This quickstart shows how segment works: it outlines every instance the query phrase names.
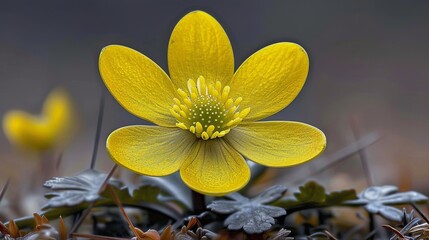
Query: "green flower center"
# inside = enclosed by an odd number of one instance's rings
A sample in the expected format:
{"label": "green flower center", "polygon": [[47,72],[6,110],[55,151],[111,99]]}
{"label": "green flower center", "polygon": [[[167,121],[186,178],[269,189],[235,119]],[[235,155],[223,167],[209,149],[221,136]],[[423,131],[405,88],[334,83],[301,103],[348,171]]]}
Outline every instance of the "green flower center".
{"label": "green flower center", "polygon": [[174,104],[172,109],[170,109],[171,113],[177,120],[176,126],[182,129],[190,131],[198,137],[204,140],[219,138],[225,136],[231,129],[239,124],[250,112],[250,107],[239,111],[239,105],[242,100],[241,96],[234,99],[229,97],[230,87],[226,86],[222,87],[222,85],[218,80],[215,84],[211,83],[207,84],[204,78],[201,75],[196,82],[192,79],[188,80],[188,91],[186,92],[180,88],[176,91],[182,99],[174,98]]}

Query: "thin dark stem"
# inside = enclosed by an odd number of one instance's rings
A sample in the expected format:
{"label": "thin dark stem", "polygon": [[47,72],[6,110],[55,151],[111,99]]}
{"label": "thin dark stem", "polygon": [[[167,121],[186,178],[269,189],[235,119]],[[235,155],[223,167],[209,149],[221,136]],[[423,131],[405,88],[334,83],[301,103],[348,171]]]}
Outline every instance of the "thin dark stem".
{"label": "thin dark stem", "polygon": [[137,239],[139,239],[139,235],[136,229],[131,220],[128,216],[123,206],[118,197],[111,186],[108,186],[108,190],[109,189],[114,201],[120,210],[122,215],[125,219],[128,225],[128,226],[133,233]]}
{"label": "thin dark stem", "polygon": [[98,148],[101,131],[103,116],[104,112],[105,98],[105,93],[104,89],[102,89],[100,99],[98,115],[97,123],[97,127],[96,132],[94,145],[90,168],[93,169],[94,169],[98,151]]}
{"label": "thin dark stem", "polygon": [[[336,165],[341,163],[346,160],[351,156],[355,154],[360,150],[364,149],[370,146],[375,143],[381,138],[379,134],[375,132],[373,132],[361,138],[355,142],[339,150],[333,154],[322,160],[330,161],[319,169],[311,173],[305,174],[300,174],[301,177],[295,180],[291,181],[292,184],[298,184],[307,180],[309,176],[314,176],[331,168]],[[321,162],[327,162],[323,161]]]}
{"label": "thin dark stem", "polygon": [[[374,182],[371,174],[368,162],[368,158],[366,153],[364,149],[360,149],[358,152],[361,162],[365,177],[368,186],[373,186]],[[358,130],[357,125],[353,119],[351,122],[351,127],[355,140],[357,139],[359,135],[359,131]]]}
{"label": "thin dark stem", "polygon": [[[88,216],[95,204],[95,202],[91,202],[88,206],[86,210],[84,211],[80,217],[71,228],[70,233],[72,233],[76,232],[76,231],[83,222],[86,217]],[[118,166],[119,165],[115,164],[110,171],[106,177],[104,181],[101,185],[99,189],[98,194],[100,194],[104,191],[109,180],[110,179],[117,168]]]}
{"label": "thin dark stem", "polygon": [[429,224],[429,220],[425,214],[420,210],[414,202],[411,202],[411,205],[414,209],[415,210],[419,213],[419,215],[423,218],[425,222]]}
{"label": "thin dark stem", "polygon": [[[366,153],[363,148],[358,151],[365,177],[368,186],[373,186],[374,182],[371,174]],[[373,213],[368,212],[369,218],[369,232],[371,232],[375,231],[375,227],[377,223]],[[359,133],[358,128],[356,122],[352,119],[351,123],[351,127],[353,134],[353,135],[356,140],[359,136]],[[368,236],[368,240],[373,240],[375,235],[376,234]]]}
{"label": "thin dark stem", "polygon": [[8,178],[0,194],[0,202],[1,202],[7,190],[10,183],[10,178]]}
{"label": "thin dark stem", "polygon": [[194,213],[197,214],[204,212],[206,209],[205,197],[204,195],[193,190],[192,191],[192,197]]}
{"label": "thin dark stem", "polygon": [[[375,217],[373,213],[368,212],[369,220],[369,231],[370,233],[374,231],[375,230],[375,226],[376,222]],[[374,239],[374,238],[374,237],[375,234],[370,236],[366,239],[370,240]]]}
{"label": "thin dark stem", "polygon": [[63,152],[61,152],[56,161],[56,167],[55,165],[56,170],[57,172],[62,162],[63,154]]}

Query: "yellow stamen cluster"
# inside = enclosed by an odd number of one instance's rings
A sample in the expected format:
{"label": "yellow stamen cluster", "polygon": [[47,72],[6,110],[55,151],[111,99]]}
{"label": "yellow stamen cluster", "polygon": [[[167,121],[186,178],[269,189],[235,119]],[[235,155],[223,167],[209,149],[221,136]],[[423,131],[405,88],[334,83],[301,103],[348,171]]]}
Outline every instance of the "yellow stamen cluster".
{"label": "yellow stamen cluster", "polygon": [[205,77],[200,76],[196,82],[190,78],[188,81],[188,92],[179,88],[177,91],[182,100],[174,97],[174,104],[172,109],[170,109],[171,113],[177,120],[176,126],[182,129],[190,131],[198,137],[204,140],[219,138],[225,136],[231,129],[239,124],[250,112],[250,107],[238,112],[240,103],[242,100],[241,96],[235,99],[229,97],[230,87],[228,86],[222,87],[222,84],[218,81],[215,83],[206,83]]}

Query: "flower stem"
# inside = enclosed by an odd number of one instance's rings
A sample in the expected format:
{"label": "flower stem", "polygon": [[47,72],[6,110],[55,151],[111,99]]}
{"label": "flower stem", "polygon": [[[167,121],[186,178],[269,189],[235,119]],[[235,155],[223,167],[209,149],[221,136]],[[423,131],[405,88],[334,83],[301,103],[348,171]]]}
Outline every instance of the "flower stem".
{"label": "flower stem", "polygon": [[[369,220],[369,232],[372,233],[375,229],[376,222],[375,217],[373,213],[368,212]],[[372,240],[374,239],[374,235],[371,235],[368,239],[368,240]]]}
{"label": "flower stem", "polygon": [[192,195],[193,209],[195,214],[198,214],[203,212],[206,210],[205,195],[204,195],[193,190],[192,191]]}

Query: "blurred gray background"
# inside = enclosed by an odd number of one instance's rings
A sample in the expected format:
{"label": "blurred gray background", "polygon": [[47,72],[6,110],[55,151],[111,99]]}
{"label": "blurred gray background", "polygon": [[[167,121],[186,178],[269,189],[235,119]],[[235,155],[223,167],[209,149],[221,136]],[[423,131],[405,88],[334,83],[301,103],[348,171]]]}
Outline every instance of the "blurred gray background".
{"label": "blurred gray background", "polygon": [[[324,156],[328,156],[356,141],[349,123],[354,120],[361,136],[377,131],[383,134],[382,140],[365,149],[375,184],[399,184],[403,187],[428,192],[426,183],[429,157],[429,112],[427,108],[429,100],[429,1],[419,0],[363,0],[347,1],[343,0],[271,1],[218,1],[192,0],[180,1],[112,0],[36,1],[0,0],[0,116],[11,109],[21,109],[35,113],[39,112],[45,96],[55,87],[62,86],[67,89],[73,98],[79,115],[79,128],[70,146],[65,150],[59,174],[71,175],[89,165],[93,146],[100,95],[103,85],[98,72],[97,62],[100,50],[108,44],[122,44],[133,48],[145,54],[167,70],[167,45],[171,31],[179,19],[190,11],[199,9],[210,13],[223,25],[232,43],[237,67],[251,54],[266,45],[280,41],[297,42],[305,48],[310,57],[310,72],[307,82],[299,96],[289,107],[270,119],[301,121],[317,126],[327,134],[328,146]],[[104,141],[110,132],[121,126],[146,123],[128,113],[108,94],[107,98],[97,164],[97,169],[108,170],[113,164],[105,152]],[[337,177],[349,187],[362,188],[364,176],[359,159],[357,154],[335,168],[311,177],[323,180],[328,186],[335,186]],[[26,168],[37,170],[30,156],[14,150],[1,132],[0,143],[1,183],[9,174],[23,174]],[[314,163],[285,170],[284,179],[291,173],[307,168],[317,162],[319,167],[325,163],[315,159]]]}

